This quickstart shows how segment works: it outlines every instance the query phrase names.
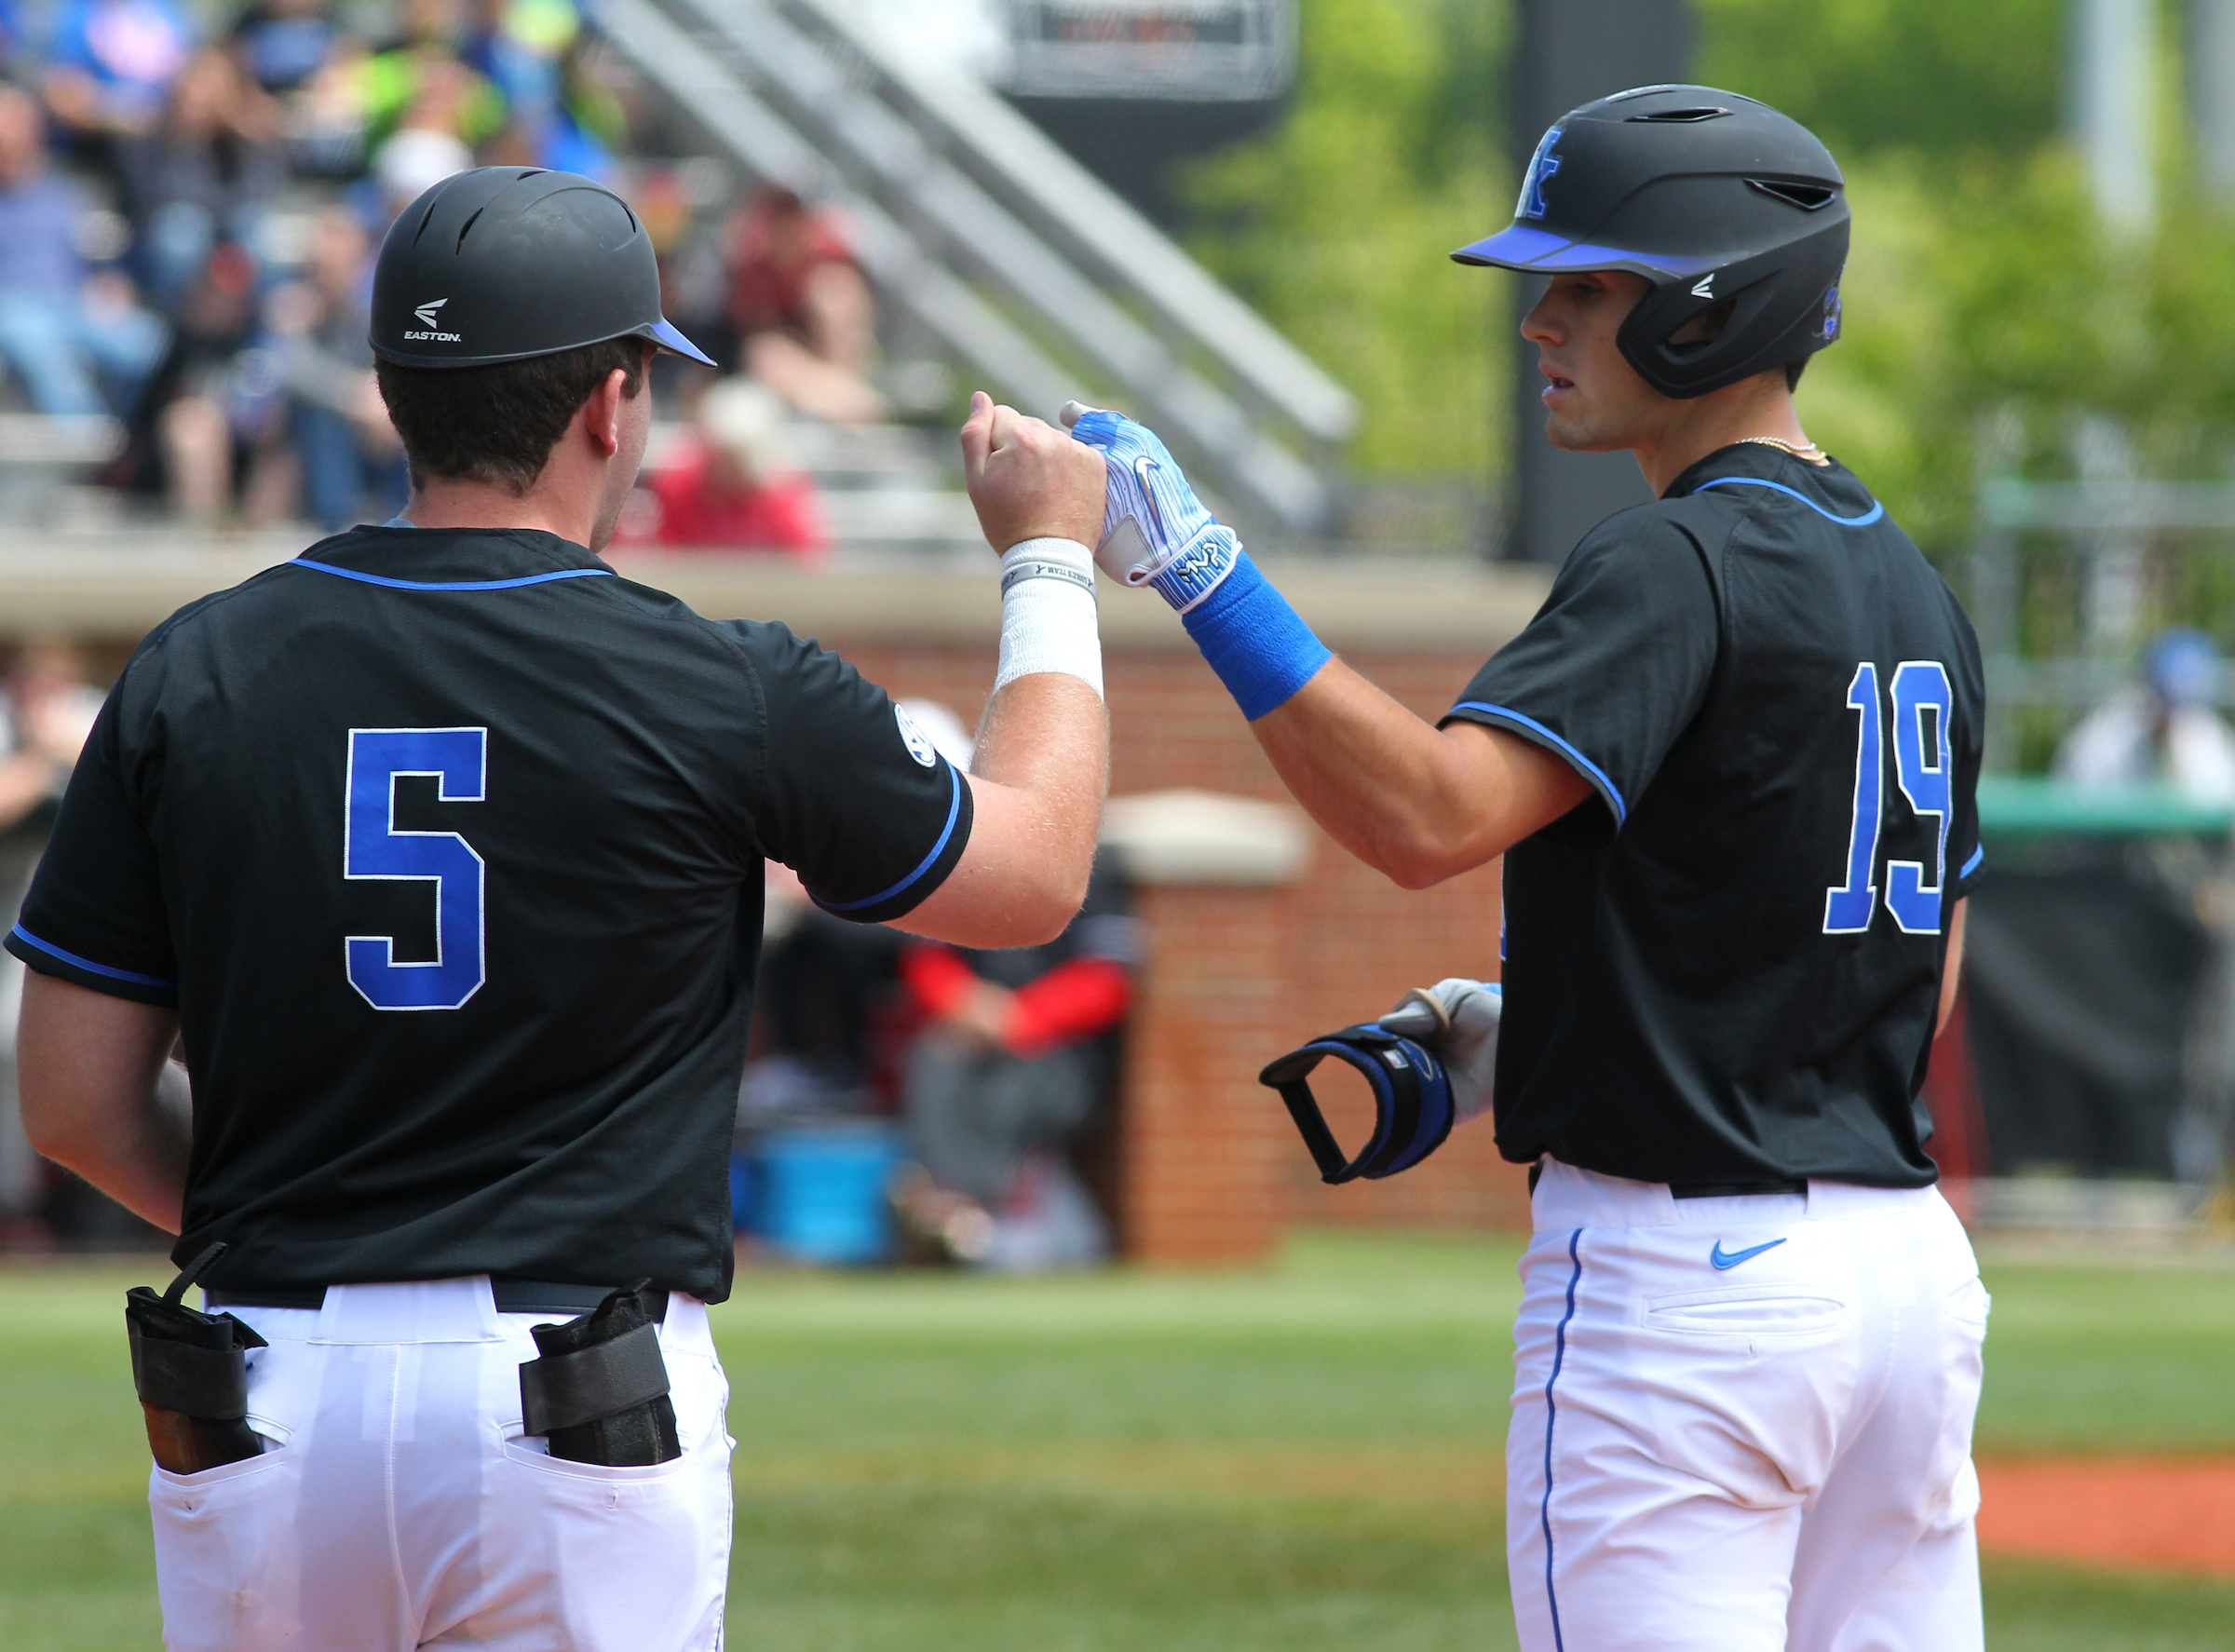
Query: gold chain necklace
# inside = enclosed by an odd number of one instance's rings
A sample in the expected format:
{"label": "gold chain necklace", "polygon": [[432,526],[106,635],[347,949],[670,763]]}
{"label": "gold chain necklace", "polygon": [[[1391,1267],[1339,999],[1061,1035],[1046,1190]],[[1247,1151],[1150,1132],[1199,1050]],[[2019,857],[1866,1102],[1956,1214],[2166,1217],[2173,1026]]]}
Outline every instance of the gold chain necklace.
{"label": "gold chain necklace", "polygon": [[1742,442],[1773,446],[1802,461],[1818,466],[1828,465],[1828,455],[1819,447],[1812,443],[1796,445],[1773,437],[1759,436],[1739,440]]}

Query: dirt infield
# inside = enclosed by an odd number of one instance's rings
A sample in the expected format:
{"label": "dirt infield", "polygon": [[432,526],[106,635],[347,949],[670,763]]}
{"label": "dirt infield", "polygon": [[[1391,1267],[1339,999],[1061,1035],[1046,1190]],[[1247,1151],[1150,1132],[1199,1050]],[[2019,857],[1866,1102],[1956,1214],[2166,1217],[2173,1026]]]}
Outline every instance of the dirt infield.
{"label": "dirt infield", "polygon": [[2115,1457],[1982,1463],[1983,1501],[1978,1525],[1982,1548],[1993,1551],[2098,1564],[2235,1577],[2235,1460]]}

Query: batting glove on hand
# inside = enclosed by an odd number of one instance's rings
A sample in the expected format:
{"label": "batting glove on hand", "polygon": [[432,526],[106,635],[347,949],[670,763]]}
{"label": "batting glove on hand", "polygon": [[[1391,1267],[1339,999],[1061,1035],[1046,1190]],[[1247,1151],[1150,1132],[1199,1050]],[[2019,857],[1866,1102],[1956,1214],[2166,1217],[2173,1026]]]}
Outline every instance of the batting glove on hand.
{"label": "batting glove on hand", "polygon": [[1092,409],[1076,401],[1065,403],[1059,416],[1078,441],[1101,450],[1109,469],[1104,534],[1094,556],[1104,571],[1130,587],[1151,586],[1183,615],[1199,604],[1232,569],[1241,548],[1233,531],[1218,523],[1198,497],[1177,463],[1153,430],[1119,413]]}
{"label": "batting glove on hand", "polygon": [[1460,978],[1447,978],[1429,989],[1412,989],[1379,1022],[1383,1029],[1423,1045],[1442,1061],[1446,1070],[1456,1117],[1462,1123],[1489,1110],[1493,1101],[1496,1056],[1502,1009],[1502,985]]}

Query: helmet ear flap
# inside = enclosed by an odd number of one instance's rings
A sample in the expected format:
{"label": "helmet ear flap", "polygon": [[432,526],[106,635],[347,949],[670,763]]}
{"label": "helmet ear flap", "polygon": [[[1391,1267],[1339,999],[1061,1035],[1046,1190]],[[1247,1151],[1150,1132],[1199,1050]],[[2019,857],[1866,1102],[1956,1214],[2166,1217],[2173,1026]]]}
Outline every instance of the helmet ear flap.
{"label": "helmet ear flap", "polygon": [[[1707,272],[1659,278],[1624,321],[1617,339],[1625,359],[1654,389],[1677,400],[1696,398],[1810,354],[1836,338],[1836,290],[1847,250],[1849,227],[1844,219],[1802,240]],[[1689,321],[1728,302],[1731,315],[1712,339],[1676,343],[1673,338]]]}

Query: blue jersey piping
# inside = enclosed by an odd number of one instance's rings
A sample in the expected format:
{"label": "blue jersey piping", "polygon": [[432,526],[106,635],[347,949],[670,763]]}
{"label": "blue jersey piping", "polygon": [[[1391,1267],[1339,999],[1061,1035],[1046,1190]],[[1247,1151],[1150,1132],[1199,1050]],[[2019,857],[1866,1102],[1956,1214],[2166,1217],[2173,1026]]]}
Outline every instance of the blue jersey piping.
{"label": "blue jersey piping", "polygon": [[603,568],[568,569],[500,580],[445,582],[416,581],[380,575],[298,557],[291,564],[353,580],[391,589],[425,591],[487,591],[520,588],[584,577],[616,576],[613,570]]}
{"label": "blue jersey piping", "polygon": [[1958,874],[1959,879],[1970,877],[1983,863],[1984,857],[1984,850],[1983,845],[1975,848],[1961,869]]}
{"label": "blue jersey piping", "polygon": [[1553,1389],[1564,1364],[1567,1330],[1575,1316],[1577,1291],[1582,1269],[1579,1255],[1579,1244],[1582,1229],[1573,1230],[1568,1248],[1573,1270],[1566,1290],[1565,1311],[1556,1330],[1555,1356],[1545,1391],[1547,1413],[1544,1458],[1546,1483],[1540,1508],[1540,1524],[1546,1546],[1545,1578],[1556,1652],[1565,1652],[1554,1579],[1554,1543],[1549,1518],[1553,1487],[1553,1440],[1557,1411]]}
{"label": "blue jersey piping", "polygon": [[845,902],[827,901],[816,896],[818,904],[833,913],[856,911],[877,905],[904,892],[925,875],[936,864],[951,838],[958,819],[962,784],[959,771],[948,763],[952,787],[950,808],[944,828],[929,852],[916,868],[897,883],[885,890],[861,900]]}
{"label": "blue jersey piping", "polygon": [[168,991],[175,991],[177,983],[172,980],[127,970],[101,964],[65,950],[34,935],[18,923],[13,928],[11,933],[28,944],[61,961],[102,976],[128,982]]}
{"label": "blue jersey piping", "polygon": [[1860,516],[1849,517],[1837,515],[1792,487],[1764,479],[1739,477],[1716,478],[1699,484],[1694,493],[1713,487],[1734,485],[1760,486],[1789,495],[1834,523],[1847,527],[1859,528],[1876,522],[1885,515],[1883,504],[1875,500],[1869,511]]}
{"label": "blue jersey piping", "polygon": [[1481,702],[1462,701],[1453,707],[1447,716],[1470,711],[1492,714],[1508,719],[1541,736],[1601,788],[1614,806],[1618,827],[1626,821],[1626,804],[1619,791],[1604,771],[1569,742],[1538,722],[1510,709]]}

